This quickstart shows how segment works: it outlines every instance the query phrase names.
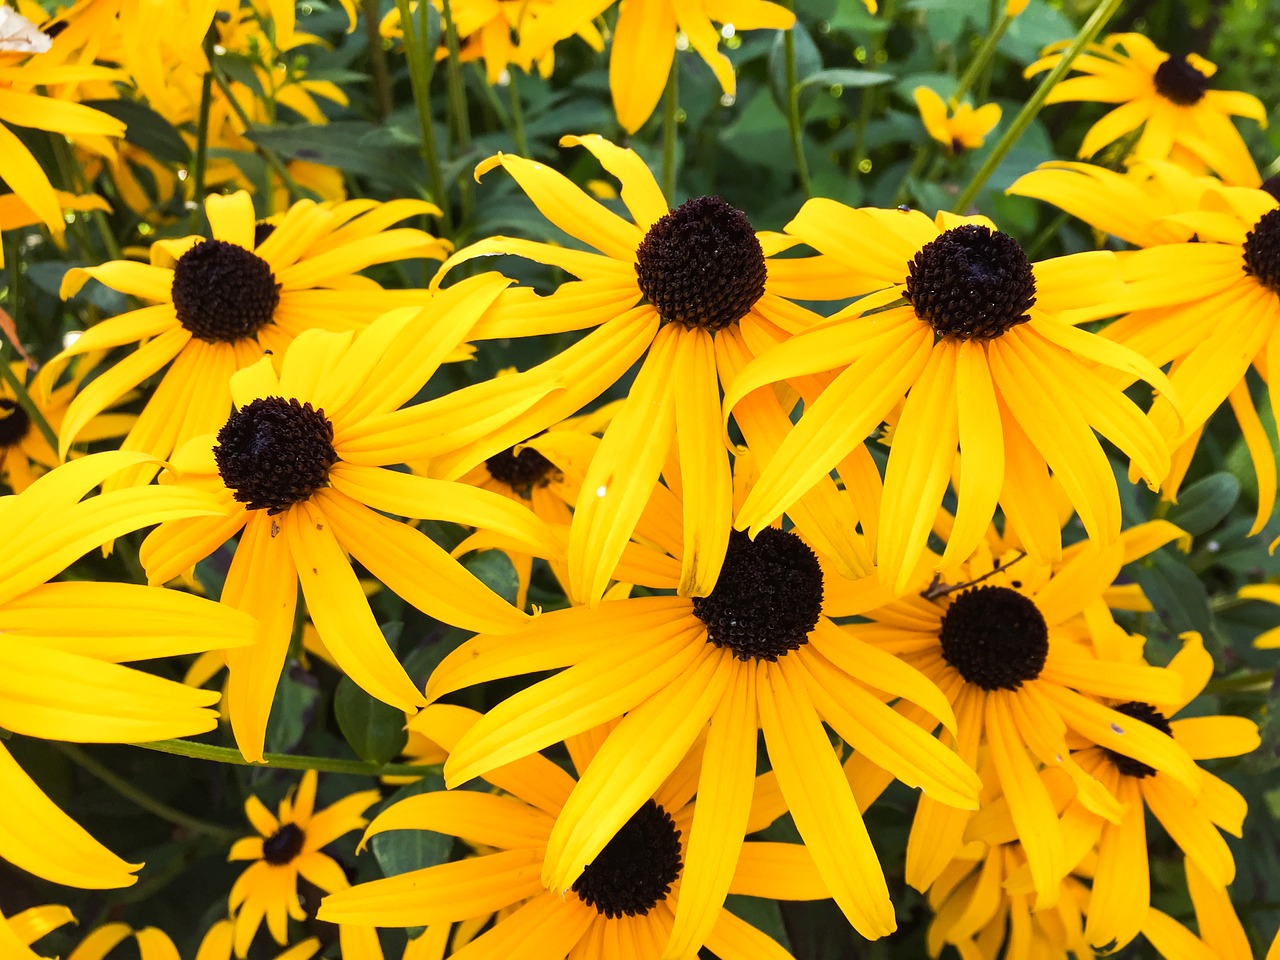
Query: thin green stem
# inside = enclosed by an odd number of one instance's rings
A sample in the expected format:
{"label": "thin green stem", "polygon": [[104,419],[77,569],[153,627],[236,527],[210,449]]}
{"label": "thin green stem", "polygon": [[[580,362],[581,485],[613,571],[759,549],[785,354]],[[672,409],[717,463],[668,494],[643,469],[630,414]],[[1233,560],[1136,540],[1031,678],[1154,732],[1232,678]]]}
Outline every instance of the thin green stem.
{"label": "thin green stem", "polygon": [[508,88],[514,139],[516,143],[517,149],[521,156],[529,156],[529,150],[524,125],[524,116],[517,78],[516,68],[512,67],[508,71],[509,81]]}
{"label": "thin green stem", "polygon": [[673,205],[676,183],[676,157],[678,138],[679,106],[678,61],[673,61],[664,94],[662,188],[669,206]]}
{"label": "thin green stem", "polygon": [[[0,376],[13,392],[16,399],[53,451],[58,451],[59,447],[57,435],[30,395],[20,378],[13,372],[7,356],[10,346],[7,340],[0,336]],[[12,262],[6,265],[12,275],[17,273],[17,262]]]}
{"label": "thin green stem", "polygon": [[[861,90],[858,121],[855,130],[855,138],[849,175],[855,177],[863,174],[863,162],[867,160],[866,137],[867,128],[881,100],[880,88],[870,87]],[[868,62],[874,70],[884,54],[885,42],[888,30],[886,25],[886,29],[875,33],[872,38],[869,49]],[[880,8],[881,21],[887,25],[892,23],[896,10],[896,0],[884,0]]]}
{"label": "thin green stem", "polygon": [[1042,107],[1050,91],[1068,71],[1075,59],[1096,37],[1121,5],[1122,0],[1104,0],[1088,19],[1054,67],[1044,79],[993,149],[953,206],[952,211],[958,213],[967,211],[987,181],[1034,119]]}
{"label": "thin green stem", "polygon": [[381,17],[379,0],[363,0],[363,8],[366,30],[366,37],[371,70],[375,114],[380,122],[384,122],[390,113],[393,105],[390,74],[379,28]]}
{"label": "thin green stem", "polygon": [[[202,218],[206,189],[205,183],[208,157],[208,140],[214,78],[211,66],[205,73],[202,80],[201,97],[198,117],[197,136],[192,170],[193,186],[193,199],[192,218],[198,224]],[[210,50],[207,55],[211,64],[213,55]]]}
{"label": "thin green stem", "polygon": [[133,744],[146,750],[240,766],[254,766],[280,769],[303,770],[369,776],[412,775],[421,776],[440,771],[440,765],[402,764],[395,763],[379,764],[365,761],[323,757],[268,753],[264,754],[264,763],[258,764],[247,760],[237,749],[193,742],[181,738]]}
{"label": "thin green stem", "polygon": [[453,232],[452,215],[443,177],[439,151],[430,110],[430,85],[434,70],[434,59],[428,50],[425,58],[423,53],[428,37],[426,12],[429,4],[420,4],[418,23],[416,29],[409,0],[395,0],[400,15],[404,49],[408,64],[415,105],[422,134],[422,154],[426,167],[432,199],[441,210],[440,220],[443,233],[450,236]]}
{"label": "thin green stem", "polygon": [[[459,40],[450,0],[442,0],[442,12],[444,22],[448,64],[447,75],[450,113],[458,156],[465,156],[471,149],[470,125],[463,82]],[[473,204],[472,178],[464,175],[460,182],[463,221],[469,221]]]}
{"label": "thin green stem", "polygon": [[999,42],[1014,19],[1005,14],[988,33],[983,43],[959,81],[952,98],[957,103],[985,73],[993,59]]}
{"label": "thin green stem", "polygon": [[[783,33],[785,82],[787,87],[788,117],[788,125],[796,173],[805,198],[812,197],[812,187],[803,145],[803,127],[800,115],[794,35],[790,29]],[[793,4],[787,3],[789,9]]]}
{"label": "thin green stem", "polygon": [[[310,198],[310,194],[300,187],[289,172],[285,163],[275,152],[260,144],[255,144],[255,148],[262,156],[270,168],[280,179],[293,200]],[[252,121],[234,94],[228,81],[216,63],[211,61],[211,73],[215,83],[246,130],[253,126]]]}
{"label": "thin green stem", "polygon": [[1045,246],[1070,219],[1070,214],[1063,212],[1054,216],[1050,221],[1032,240],[1025,248],[1025,252],[1028,258],[1034,260]]}
{"label": "thin green stem", "polygon": [[1260,670],[1236,676],[1218,678],[1210,681],[1205,687],[1203,692],[1210,695],[1226,693],[1235,693],[1253,690],[1268,690],[1275,679],[1275,670]]}
{"label": "thin green stem", "polygon": [[173,824],[195,833],[204,834],[226,840],[233,840],[243,832],[231,828],[220,826],[187,814],[168,805],[144,792],[126,779],[118,775],[79,748],[71,744],[51,741],[50,745],[98,780],[139,807]]}
{"label": "thin green stem", "polygon": [[914,158],[910,167],[904,176],[900,184],[894,200],[895,205],[905,203],[909,197],[913,196],[910,183],[921,174],[934,154],[934,148],[931,141],[917,146]]}

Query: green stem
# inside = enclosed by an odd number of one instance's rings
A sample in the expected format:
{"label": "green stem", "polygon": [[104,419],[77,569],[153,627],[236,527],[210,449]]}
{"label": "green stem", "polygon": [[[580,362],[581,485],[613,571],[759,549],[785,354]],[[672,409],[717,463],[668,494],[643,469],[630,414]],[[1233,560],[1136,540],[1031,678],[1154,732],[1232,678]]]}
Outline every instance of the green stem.
{"label": "green stem", "polygon": [[1069,214],[1063,212],[1056,215],[1033,239],[1025,248],[1025,253],[1029,259],[1034,260],[1044,247],[1071,218]]}
{"label": "green stem", "polygon": [[[858,122],[855,131],[855,139],[849,175],[855,177],[863,174],[863,162],[867,160],[866,139],[866,130],[881,100],[880,89],[872,87],[861,90]],[[872,38],[867,62],[875,69],[883,55],[888,28],[875,33]],[[883,0],[880,12],[883,23],[892,24],[895,13],[896,0]]]}
{"label": "green stem", "polygon": [[231,828],[220,826],[182,812],[152,797],[93,758],[83,750],[71,744],[51,741],[50,746],[62,753],[92,776],[139,807],[169,822],[195,833],[204,834],[226,840],[233,840],[243,832]]}
{"label": "green stem", "polygon": [[995,55],[998,44],[1014,18],[1004,15],[986,37],[982,45],[960,79],[952,98],[954,102],[959,102],[964,95],[986,71]]}
{"label": "green stem", "polygon": [[409,70],[415,105],[422,134],[422,154],[427,170],[432,199],[441,210],[441,224],[443,233],[451,236],[453,232],[452,215],[443,177],[439,151],[430,110],[430,84],[434,71],[434,58],[428,50],[425,57],[423,53],[428,37],[426,12],[428,4],[422,3],[419,7],[419,24],[415,28],[409,0],[395,0],[400,15],[404,49]]}
{"label": "green stem", "polygon": [[[783,33],[785,82],[787,89],[788,111],[788,125],[796,173],[805,198],[809,198],[812,194],[811,182],[803,147],[803,128],[800,116],[794,34],[790,29]],[[792,3],[786,3],[787,8],[792,8]]]}
{"label": "green stem", "polygon": [[934,154],[934,148],[932,142],[916,146],[915,155],[911,165],[900,184],[894,200],[895,205],[905,203],[909,197],[914,196],[911,189],[911,182],[920,175]]}
{"label": "green stem", "polygon": [[1088,19],[1054,67],[1044,79],[993,149],[953,206],[952,212],[962,213],[969,209],[975,198],[1013,146],[1029,126],[1042,107],[1050,91],[1068,71],[1075,59],[1096,37],[1121,4],[1122,0],[1103,0]]}
{"label": "green stem", "polygon": [[366,35],[373,87],[375,114],[380,122],[385,122],[393,107],[390,75],[379,29],[381,14],[379,0],[363,0],[363,7],[366,29]]}
{"label": "green stem", "polygon": [[523,109],[517,79],[516,67],[509,68],[509,96],[514,137],[519,155],[527,157],[529,153],[528,143],[525,135]]}
{"label": "green stem", "polygon": [[367,776],[422,776],[440,771],[440,765],[400,764],[396,763],[380,764],[357,760],[269,753],[264,754],[264,762],[260,764],[249,761],[236,749],[199,743],[182,739],[165,740],[134,744],[138,747],[158,752],[234,765],[264,767],[280,769],[303,770]]}
{"label": "green stem", "polygon": [[[310,194],[302,189],[291,176],[284,161],[273,151],[259,144],[255,144],[255,148],[263,157],[270,168],[280,178],[293,201],[309,198]],[[229,83],[216,63],[211,61],[211,73],[215,83],[246,130],[250,129],[253,125],[248,115],[235,96]]]}
{"label": "green stem", "polygon": [[1275,680],[1275,670],[1263,670],[1230,677],[1225,677],[1212,680],[1206,685],[1203,692],[1210,695],[1226,693],[1241,692],[1255,689],[1262,690],[1269,688]]}
{"label": "green stem", "polygon": [[[197,137],[192,169],[193,185],[193,219],[197,225],[203,216],[203,211],[206,188],[205,184],[208,154],[208,139],[214,78],[211,66],[203,76],[198,120]],[[207,52],[208,63],[212,64],[213,55],[211,51]]]}
{"label": "green stem", "polygon": [[[0,376],[12,390],[18,402],[55,453],[59,450],[58,438],[51,426],[31,397],[25,386],[14,373],[7,358],[9,345],[6,339],[0,337]],[[17,262],[11,262],[6,265],[12,277],[17,273]]]}
{"label": "green stem", "polygon": [[[449,104],[458,156],[466,156],[470,151],[471,146],[470,127],[463,83],[459,40],[450,0],[442,0],[442,9],[448,58],[448,69],[447,73]],[[473,203],[472,177],[464,176],[460,180],[463,221],[469,221]]]}
{"label": "green stem", "polygon": [[676,155],[678,139],[678,101],[679,97],[678,72],[678,59],[672,63],[664,95],[662,182],[662,188],[669,206],[673,205],[676,183]]}

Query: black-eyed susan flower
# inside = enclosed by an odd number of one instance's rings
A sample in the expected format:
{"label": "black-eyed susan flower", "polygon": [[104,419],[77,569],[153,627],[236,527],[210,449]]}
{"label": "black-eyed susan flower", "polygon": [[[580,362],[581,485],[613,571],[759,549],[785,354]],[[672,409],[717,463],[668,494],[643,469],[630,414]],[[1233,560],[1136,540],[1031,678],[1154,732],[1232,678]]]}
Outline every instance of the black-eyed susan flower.
{"label": "black-eyed susan flower", "polygon": [[919,86],[912,92],[922,121],[928,134],[936,141],[944,145],[952,156],[981,147],[987,134],[991,132],[1001,119],[1001,108],[995,104],[986,104],[976,108],[966,102],[948,104],[929,87]]}
{"label": "black-eyed susan flower", "polygon": [[229,906],[233,915],[235,956],[243,958],[264,918],[275,942],[284,945],[288,940],[288,918],[307,919],[295,890],[300,876],[327,893],[347,888],[348,882],[342,867],[322,849],[343,835],[366,826],[365,811],[380,798],[377,789],[353,792],[318,812],[315,808],[318,775],[313,769],[304,773],[296,794],[281,799],[276,816],[253,794],[245,801],[245,815],[259,835],[242,838],[234,844],[227,858],[232,861],[253,861],[237,879],[229,894]]}
{"label": "black-eyed susan flower", "polygon": [[[872,939],[895,929],[893,910],[876,852],[822,722],[897,777],[942,802],[973,810],[978,786],[974,772],[934,738],[884,704],[884,696],[913,702],[950,730],[954,720],[946,698],[912,667],[839,629],[830,618],[850,613],[849,585],[795,533],[770,527],[752,540],[739,531],[731,535],[716,586],[706,597],[654,596],[621,599],[546,613],[515,634],[477,636],[446,658],[427,681],[429,699],[485,680],[568,666],[491,709],[453,749],[445,767],[446,782],[455,785],[585,730],[623,716],[574,789],[550,835],[541,880],[548,890],[565,891],[678,765],[710,724],[699,792],[706,819],[694,823],[684,889],[690,917],[678,916],[673,955],[683,956],[706,931],[710,906],[723,898],[729,876],[721,869],[741,843],[756,767],[757,730],[761,728],[780,793],[833,896],[856,929]],[[654,489],[649,509],[619,566],[619,580],[665,590],[679,586],[680,503],[663,485]]]}
{"label": "black-eyed susan flower", "polygon": [[[180,954],[171,937],[161,929],[151,926],[136,929],[123,922],[110,922],[97,927],[85,935],[68,956],[66,960],[123,960],[127,957],[136,956],[141,960],[179,960]],[[217,922],[207,931],[196,950],[194,960],[232,960],[234,925],[231,920],[224,919]],[[320,940],[312,936],[275,956],[274,960],[310,960],[321,948]]]}
{"label": "black-eyed susan flower", "polygon": [[[1112,34],[1072,61],[1071,70],[1082,75],[1060,80],[1049,93],[1045,103],[1084,101],[1117,105],[1088,131],[1077,155],[1091,158],[1111,142],[1141,130],[1130,154],[1143,159],[1172,160],[1195,172],[1212,171],[1229,183],[1253,186],[1259,181],[1257,170],[1232,117],[1246,117],[1266,126],[1266,109],[1256,97],[1245,92],[1210,89],[1210,81],[1218,67],[1197,54],[1171,55],[1160,50],[1146,37],[1136,33]],[[1025,69],[1027,77],[1054,68],[1069,40],[1046,48],[1043,57]]]}
{"label": "black-eyed susan flower", "polygon": [[1226,401],[1237,419],[1258,479],[1258,509],[1251,533],[1258,533],[1271,517],[1276,497],[1276,455],[1250,395],[1245,376],[1252,366],[1268,384],[1273,408],[1280,408],[1280,384],[1273,372],[1280,363],[1280,209],[1274,196],[1263,189],[1225,187],[1208,177],[1193,177],[1167,164],[1145,163],[1126,176],[1088,164],[1054,164],[1022,177],[1009,190],[1042,199],[1142,249],[1117,254],[1131,293],[1113,303],[1111,313],[1128,313],[1109,325],[1101,335],[1161,366],[1172,364],[1168,378],[1177,391],[1177,410],[1163,395],[1154,402],[1149,418],[1176,451],[1164,483],[1166,496],[1175,496],[1208,418]]}
{"label": "black-eyed susan flower", "polygon": [[[1103,596],[1125,564],[1180,534],[1165,522],[1150,530],[1141,528],[1097,554],[1082,543],[1072,547],[1057,568],[1037,563],[1019,549],[993,555],[985,540],[967,563],[943,566],[936,581],[922,592],[859,613],[867,621],[842,627],[848,636],[902,659],[936,684],[955,708],[957,750],[983,777],[983,818],[992,800],[1001,795],[1012,835],[1025,849],[1036,909],[1052,906],[1063,880],[1080,859],[1068,853],[1081,845],[1058,819],[1056,795],[1074,796],[1098,823],[1120,823],[1124,798],[1107,789],[1068,747],[1079,737],[1147,769],[1158,769],[1189,796],[1200,795],[1203,779],[1190,754],[1164,731],[1097,700],[1170,702],[1184,693],[1180,672],[1148,666],[1141,659],[1142,637],[1131,637],[1111,620]],[[973,815],[942,803],[926,792],[920,799],[907,849],[906,878],[917,889],[927,890],[962,847]],[[877,776],[874,757],[854,755],[846,767],[852,781],[864,789]],[[868,584],[866,597],[874,597],[876,587]]]}
{"label": "black-eyed susan flower", "polygon": [[[628,134],[635,133],[650,116],[660,100],[675,59],[678,32],[684,35],[690,45],[711,69],[725,94],[736,94],[736,77],[733,65],[718,49],[722,34],[712,21],[733,25],[735,30],[791,29],[796,18],[785,6],[765,0],[719,0],[715,4],[699,3],[689,4],[674,0],[632,0],[621,6],[612,41],[609,64],[610,89],[619,123]],[[613,0],[581,0],[562,4],[564,14],[535,21],[524,33],[523,42],[530,57],[536,58],[575,31],[580,22],[599,16]]]}
{"label": "black-eyed susan flower", "polygon": [[[670,211],[650,171],[636,154],[595,136],[565,137],[561,144],[586,146],[622,184],[621,196],[634,222],[618,216],[545,164],[501,154],[479,165],[478,175],[502,165],[551,222],[598,253],[508,237],[489,237],[455,254],[442,268],[436,282],[456,264],[480,256],[511,254],[561,268],[576,277],[545,298],[528,289],[512,290],[474,332],[475,338],[526,336],[592,327],[597,329],[544,365],[556,371],[566,387],[506,426],[502,446],[522,442],[540,430],[577,412],[616,382],[640,358],[645,357],[628,395],[606,430],[585,477],[568,543],[569,594],[579,602],[599,602],[659,474],[677,462],[685,497],[682,591],[688,596],[706,595],[716,580],[730,526],[731,494],[729,460],[722,437],[720,390],[727,368],[814,322],[817,316],[783,298],[831,283],[805,269],[811,258],[781,260],[767,255],[789,244],[775,235],[757,234],[743,213],[717,197],[696,197]],[[452,474],[447,458],[432,469]],[[748,400],[752,413],[765,391]],[[853,539],[848,523],[838,533]],[[865,557],[850,565],[866,570]]]}
{"label": "black-eyed susan flower", "polygon": [[[540,879],[541,866],[552,854],[554,826],[574,802],[575,776],[536,753],[485,774],[499,792],[454,791],[419,794],[392,805],[371,822],[365,838],[391,830],[430,829],[489,847],[494,852],[366,883],[324,898],[318,917],[345,924],[445,926],[508,907],[519,907],[455,955],[479,958],[504,958],[520,954],[523,944],[537,943],[540,954],[595,960],[694,955],[702,944],[718,956],[764,960],[789,956],[773,939],[723,908],[724,890],[701,905],[696,937],[668,943],[698,882],[691,870],[699,840],[695,830],[719,785],[699,778],[697,755],[690,755],[654,781],[635,812],[606,834],[572,886],[562,889]],[[718,885],[737,893],[788,900],[825,899],[827,891],[808,851],[799,844],[742,842],[741,837],[729,848],[711,850]],[[434,739],[451,750],[479,716],[463,708],[434,705],[414,719]],[[607,744],[602,730],[571,738],[567,745],[576,770],[586,770]],[[737,829],[758,829],[767,824],[770,814],[750,819],[754,768],[747,773]],[[707,764],[724,759],[723,744],[713,731],[704,744]]]}
{"label": "black-eyed susan flower", "polygon": [[[388,227],[404,218],[436,209],[423,201],[399,200],[381,204],[366,200],[324,206],[300,200],[275,224],[256,224],[252,198],[242,191],[228,196],[212,195],[205,201],[213,235],[153,243],[150,264],[119,260],[67,272],[61,293],[69,297],[90,277],[149,304],[88,329],[52,363],[83,353],[138,343],[139,347],[86,385],[67,410],[60,437],[62,454],[94,417],[154,373],[165,371],[121,447],[165,458],[189,439],[218,429],[231,409],[230,374],[257,361],[266,352],[282,355],[295,335],[306,329],[357,330],[386,310],[427,299],[421,292],[385,290],[358,272],[371,265],[407,257],[439,257],[445,250],[441,243],[418,229]],[[129,479],[145,481],[155,470]]]}
{"label": "black-eyed susan flower", "polygon": [[[1205,883],[1222,891],[1235,877],[1234,857],[1218,830],[1240,837],[1248,804],[1238,791],[1212,773],[1200,769],[1201,789],[1189,790],[1186,778],[1100,741],[1098,745],[1074,752],[1074,759],[1125,806],[1119,822],[1104,822],[1087,811],[1069,808],[1064,815],[1097,840],[1099,854],[1086,933],[1094,946],[1127,944],[1142,929],[1148,913],[1150,892],[1146,821],[1148,810],[1200,873]],[[1187,757],[1200,760],[1239,756],[1256,748],[1261,743],[1255,722],[1240,716],[1196,716],[1174,720],[1174,715],[1201,693],[1213,672],[1213,660],[1196,634],[1190,632],[1168,668],[1182,677],[1180,697],[1137,696],[1131,699],[1117,692],[1107,695],[1113,712],[1126,718],[1115,722],[1126,738],[1153,730],[1172,740]]]}
{"label": "black-eyed susan flower", "polygon": [[298,336],[281,359],[279,377],[270,357],[232,375],[230,389],[236,408],[214,434],[193,440],[174,457],[183,483],[211,492],[221,506],[218,517],[160,525],[144,542],[140,556],[153,583],[165,583],[239,534],[239,541],[222,590],[221,602],[251,612],[261,624],[254,646],[226,652],[229,675],[226,704],[237,743],[247,758],[261,760],[267,719],[291,635],[299,586],[323,645],[351,679],[375,697],[408,711],[423,699],[386,644],[347,553],[394,592],[432,616],[467,629],[500,631],[524,624],[529,618],[497,596],[423,533],[386,515],[456,521],[504,533],[538,554],[552,549],[545,525],[526,508],[487,490],[395,471],[385,467],[448,452],[517,413],[554,386],[535,374],[514,375],[465,389],[399,412],[461,343],[508,280],[489,274],[460,283],[436,297],[427,308],[395,311],[374,322],[360,335],[312,330]]}
{"label": "black-eyed susan flower", "polygon": [[907,591],[958,461],[957,511],[944,562],[960,563],[975,549],[999,505],[1016,526],[1031,556],[1046,562],[1061,554],[1060,530],[1049,471],[1059,480],[1092,539],[1103,548],[1120,534],[1120,500],[1113,472],[1095,429],[1127,453],[1141,476],[1156,484],[1168,473],[1169,450],[1157,430],[1102,372],[1113,367],[1168,389],[1160,369],[1136,353],[1072,325],[1071,311],[1116,298],[1125,291],[1113,254],[1100,251],[1031,263],[1017,242],[984,219],[939,214],[937,222],[914,210],[851,209],[829,199],[809,200],[786,230],[822,253],[845,296],[872,293],[819,326],[801,332],[750,363],[725,392],[726,413],[745,395],[768,384],[837,369],[837,375],[806,408],[795,429],[785,436],[738,513],[735,525],[755,535],[861,445],[906,396],[894,428],[878,522],[877,559],[881,580],[899,593]]}
{"label": "black-eyed susan flower", "polygon": [[[143,455],[115,452],[92,455],[56,468],[18,495],[0,498],[0,515],[11,538],[0,571],[0,728],[41,739],[96,743],[130,743],[198,734],[214,728],[216,695],[126,667],[124,663],[247,643],[255,627],[243,614],[182,593],[123,583],[47,582],[84,553],[125,533],[156,522],[213,513],[218,502],[198,491],[165,487],[119,491],[81,500],[113,472],[137,466]],[[0,857],[44,879],[72,886],[98,888],[129,886],[139,865],[126,863],[103,847],[48,799],[5,749],[0,746],[0,788],[9,814],[0,819]]]}

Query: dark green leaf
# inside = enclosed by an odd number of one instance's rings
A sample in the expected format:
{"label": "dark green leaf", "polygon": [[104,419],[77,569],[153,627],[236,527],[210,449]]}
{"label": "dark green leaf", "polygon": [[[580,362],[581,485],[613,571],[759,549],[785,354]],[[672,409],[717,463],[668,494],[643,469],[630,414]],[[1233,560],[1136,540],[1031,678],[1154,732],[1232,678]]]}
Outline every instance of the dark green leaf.
{"label": "dark green leaf", "polygon": [[514,604],[518,591],[518,578],[514,567],[509,558],[500,550],[487,550],[467,555],[463,562],[463,566],[495,592],[509,602]]}
{"label": "dark green leaf", "polygon": [[[401,753],[407,741],[404,712],[375,699],[359,687],[347,676],[339,681],[334,698],[334,710],[339,728],[347,741],[360,758],[376,763],[387,763]],[[403,625],[399,623],[383,625],[383,630],[393,648]]]}
{"label": "dark green leaf", "polygon": [[1213,621],[1205,588],[1195,573],[1165,550],[1159,550],[1144,563],[1132,565],[1133,575],[1152,604],[1156,614],[1169,632],[1176,635],[1189,630],[1199,631],[1207,642],[1213,634]]}
{"label": "dark green leaf", "polygon": [[1181,491],[1177,502],[1168,510],[1167,519],[1190,534],[1197,536],[1207,532],[1219,524],[1228,514],[1239,498],[1241,487],[1236,477],[1224,470],[1203,478]]}
{"label": "dark green leaf", "polygon": [[325,125],[303,125],[268,127],[251,127],[246,134],[247,138],[281,156],[339,168],[352,173],[385,177],[389,165],[396,165],[388,154],[392,151],[411,152],[413,148],[402,142],[402,133],[392,132],[365,121],[336,121]]}
{"label": "dark green leaf", "polygon": [[[453,837],[426,830],[420,830],[396,830],[378,834],[371,841],[372,850],[384,875],[389,877],[440,864],[448,860],[454,844]],[[440,773],[431,773],[404,787],[391,796],[377,812],[383,812],[395,803],[416,795],[445,789]]]}
{"label": "dark green leaf", "polygon": [[185,164],[190,162],[190,150],[176,129],[163,117],[138,100],[123,99],[85,101],[85,105],[101,111],[125,123],[126,127],[125,140],[164,162]]}
{"label": "dark green leaf", "polygon": [[302,740],[312,718],[318,693],[318,684],[315,678],[304,670],[297,661],[291,661],[283,672],[276,691],[267,728],[265,746],[266,752],[279,753],[291,753]]}
{"label": "dark green leaf", "polygon": [[791,946],[779,906],[778,901],[738,895],[729,895],[726,900],[725,907],[738,917],[774,939],[785,949],[790,950]]}

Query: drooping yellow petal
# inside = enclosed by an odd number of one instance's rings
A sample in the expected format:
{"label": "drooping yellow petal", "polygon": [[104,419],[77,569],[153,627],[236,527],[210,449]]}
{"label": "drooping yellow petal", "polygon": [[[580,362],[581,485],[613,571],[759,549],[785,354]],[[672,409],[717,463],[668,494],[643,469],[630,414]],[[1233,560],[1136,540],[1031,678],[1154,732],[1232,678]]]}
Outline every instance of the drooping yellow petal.
{"label": "drooping yellow petal", "polygon": [[362,841],[362,846],[372,837],[387,831],[411,829],[418,830],[428,829],[461,838],[474,845],[479,844],[500,849],[512,849],[544,846],[550,833],[553,819],[546,814],[514,798],[464,791],[452,792],[434,792],[412,796],[394,804],[370,822]]}
{"label": "drooping yellow petal", "polygon": [[674,68],[676,17],[673,6],[665,0],[640,0],[621,12],[614,34],[609,66],[610,87],[619,123],[628,134],[634,134],[651,115],[661,96],[670,70]]}

